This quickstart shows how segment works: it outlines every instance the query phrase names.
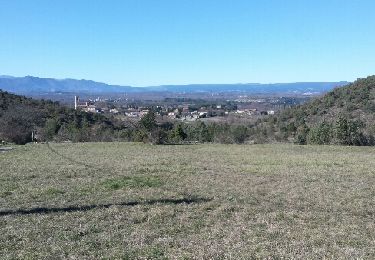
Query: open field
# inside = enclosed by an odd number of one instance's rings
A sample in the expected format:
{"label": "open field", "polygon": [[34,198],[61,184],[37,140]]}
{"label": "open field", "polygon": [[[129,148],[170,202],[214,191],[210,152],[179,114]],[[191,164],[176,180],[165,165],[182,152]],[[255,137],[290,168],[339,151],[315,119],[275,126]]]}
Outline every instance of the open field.
{"label": "open field", "polygon": [[0,259],[59,259],[63,258],[78,259],[106,258],[111,259],[219,259],[286,258],[321,259],[356,258],[375,259],[375,148],[361,147],[274,145],[204,145],[157,146],[129,143],[81,143],[77,144],[43,144],[18,146],[13,150],[0,154]]}

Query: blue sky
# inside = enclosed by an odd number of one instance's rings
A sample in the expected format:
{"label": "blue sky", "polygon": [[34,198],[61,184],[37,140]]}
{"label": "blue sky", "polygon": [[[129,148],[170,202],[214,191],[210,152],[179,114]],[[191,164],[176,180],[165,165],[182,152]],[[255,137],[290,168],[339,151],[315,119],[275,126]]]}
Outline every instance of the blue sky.
{"label": "blue sky", "polygon": [[44,77],[90,79],[107,83],[138,86],[198,83],[224,83],[322,81],[353,80],[357,78],[375,74],[375,1],[371,0],[182,0],[63,0],[57,1],[43,0],[0,0],[0,75],[24,76],[29,75]]}

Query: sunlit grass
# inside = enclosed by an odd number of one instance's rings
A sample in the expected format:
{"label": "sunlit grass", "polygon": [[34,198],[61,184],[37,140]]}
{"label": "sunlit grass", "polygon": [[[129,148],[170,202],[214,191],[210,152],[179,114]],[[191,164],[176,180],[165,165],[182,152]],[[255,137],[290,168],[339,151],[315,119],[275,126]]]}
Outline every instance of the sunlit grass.
{"label": "sunlit grass", "polygon": [[130,143],[80,143],[76,144],[25,145],[9,152],[0,154],[0,258],[116,258],[130,259],[139,258],[205,259],[293,258],[375,258],[375,190],[375,149],[370,147],[271,145],[217,145],[156,146]]}

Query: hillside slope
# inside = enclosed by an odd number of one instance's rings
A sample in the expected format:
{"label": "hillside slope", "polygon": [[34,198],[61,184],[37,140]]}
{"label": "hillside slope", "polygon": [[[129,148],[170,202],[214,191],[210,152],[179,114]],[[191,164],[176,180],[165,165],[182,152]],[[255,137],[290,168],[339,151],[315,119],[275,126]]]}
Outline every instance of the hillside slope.
{"label": "hillside slope", "polygon": [[70,108],[63,106],[56,102],[41,100],[36,100],[22,96],[12,94],[0,90],[0,141],[2,140],[19,144],[24,144],[31,141],[32,132],[36,133],[39,140],[49,140],[53,139],[57,140],[88,141],[100,140],[113,135],[108,135],[108,131],[113,131],[120,126],[115,125],[116,121],[112,119],[107,118],[102,115],[83,112],[74,110]]}
{"label": "hillside slope", "polygon": [[336,88],[322,97],[315,99],[308,103],[285,110],[278,115],[269,118],[259,123],[256,128],[256,131],[265,132],[264,138],[270,138],[270,135],[274,134],[273,138],[278,141],[283,140],[291,140],[303,144],[307,143],[318,144],[334,144],[336,143],[348,145],[370,145],[374,143],[375,127],[375,76],[370,76],[363,79],[359,79],[353,83],[347,85],[343,87]]}

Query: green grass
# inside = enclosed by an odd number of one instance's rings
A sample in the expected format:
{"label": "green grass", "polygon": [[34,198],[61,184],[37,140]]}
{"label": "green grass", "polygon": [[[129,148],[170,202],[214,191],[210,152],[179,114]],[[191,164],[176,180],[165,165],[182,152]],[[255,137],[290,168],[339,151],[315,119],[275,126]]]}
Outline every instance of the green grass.
{"label": "green grass", "polygon": [[76,144],[45,144],[18,146],[14,150],[0,154],[0,259],[59,259],[63,258],[84,259],[102,258],[107,259],[250,259],[255,258],[350,259],[375,259],[375,149],[370,147],[270,145],[199,145],[157,146],[129,143],[80,143]]}
{"label": "green grass", "polygon": [[146,176],[123,176],[123,177],[108,179],[106,180],[102,183],[106,188],[114,190],[125,188],[134,188],[153,187],[157,187],[161,185],[161,183],[158,178]]}

